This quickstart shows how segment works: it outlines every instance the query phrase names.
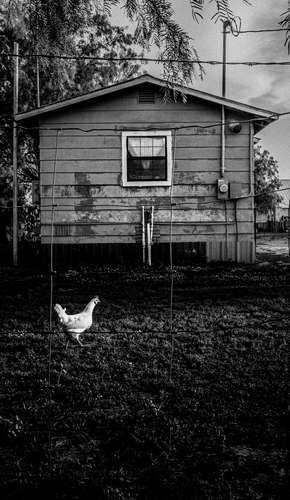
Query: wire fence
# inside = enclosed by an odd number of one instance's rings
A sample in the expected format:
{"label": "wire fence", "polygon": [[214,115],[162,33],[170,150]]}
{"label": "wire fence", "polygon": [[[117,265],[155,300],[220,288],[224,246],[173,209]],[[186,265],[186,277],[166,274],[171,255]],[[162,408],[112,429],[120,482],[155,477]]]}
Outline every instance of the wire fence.
{"label": "wire fence", "polygon": [[[85,129],[73,127],[68,128],[36,127],[31,127],[30,130],[56,130],[56,137],[55,154],[53,168],[52,193],[52,204],[44,208],[51,210],[50,259],[49,265],[50,269],[49,302],[49,329],[34,330],[30,332],[26,330],[25,334],[48,336],[48,346],[47,350],[48,368],[47,380],[48,388],[48,397],[51,407],[48,413],[48,422],[47,428],[31,429],[24,432],[47,434],[48,445],[49,467],[52,475],[53,447],[53,441],[59,437],[54,431],[51,420],[52,411],[52,374],[53,352],[64,352],[64,348],[59,348],[53,344],[54,337],[60,333],[53,327],[53,307],[55,291],[54,233],[55,215],[58,206],[55,202],[55,192],[57,168],[57,158],[59,143],[59,132],[66,130],[77,130],[87,133],[100,129]],[[170,234],[169,247],[170,261],[168,273],[169,281],[168,325],[168,329],[158,330],[145,330],[140,329],[135,331],[122,330],[108,331],[99,331],[101,337],[98,342],[83,346],[91,349],[98,348],[103,336],[114,337],[114,343],[118,335],[124,335],[128,336],[150,334],[157,335],[169,343],[170,355],[168,362],[167,382],[172,382],[174,365],[175,343],[181,335],[191,335],[194,329],[180,330],[174,327],[174,267],[172,246],[173,242],[173,212],[180,207],[195,205],[197,203],[181,203],[173,202],[174,194],[173,180],[170,187],[170,202],[167,206],[170,210]],[[32,53],[34,54],[25,54],[21,57],[39,57],[65,59],[105,61],[141,61],[162,63],[167,62],[178,62],[217,65],[224,64],[220,61],[207,60],[205,61],[196,59],[190,60],[147,58],[128,57],[120,58],[109,58],[90,56],[85,57],[77,56],[42,54]],[[290,66],[290,61],[263,62],[259,61],[230,61],[226,65],[267,66]],[[175,165],[176,151],[176,131],[197,126],[203,129],[225,125],[230,122],[219,122],[209,125],[194,124],[177,127],[170,127],[174,135],[173,158],[173,166]],[[287,31],[281,29],[277,30],[255,30],[241,31],[240,33],[279,31]],[[289,115],[290,111],[283,113],[275,113],[269,118],[274,118]],[[251,193],[243,198],[252,198],[270,193],[268,192],[256,194]],[[243,123],[249,123],[260,120],[265,120],[265,118],[244,120]],[[289,190],[290,188],[272,190],[271,194],[283,191]],[[101,429],[116,427],[108,424],[108,426],[94,426]],[[14,207],[0,206],[3,211]],[[28,472],[30,477],[38,477],[38,475]],[[8,53],[3,55],[15,57],[14,53]],[[172,436],[170,431],[169,444],[170,449]],[[203,205],[214,204],[210,202],[203,202]],[[149,127],[145,130],[154,130],[157,128]],[[76,349],[84,349],[78,346],[71,348]],[[63,369],[60,367],[59,378]],[[30,127],[19,127],[26,130]],[[122,203],[121,208],[127,207]],[[18,205],[19,209],[25,205]],[[117,341],[124,342],[122,338]],[[5,130],[9,127],[1,127]],[[109,207],[105,203],[103,207]],[[103,206],[99,204],[98,209]],[[286,285],[281,284],[281,288]],[[108,411],[112,410],[111,406]]]}

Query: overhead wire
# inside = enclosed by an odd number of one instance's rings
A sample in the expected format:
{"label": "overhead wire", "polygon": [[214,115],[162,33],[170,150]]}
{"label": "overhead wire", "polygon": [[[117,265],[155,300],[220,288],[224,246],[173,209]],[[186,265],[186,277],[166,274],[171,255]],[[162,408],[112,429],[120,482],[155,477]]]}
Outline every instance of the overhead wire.
{"label": "overhead wire", "polygon": [[107,56],[93,56],[85,55],[87,56],[60,54],[32,53],[28,53],[20,55],[9,53],[1,53],[1,56],[28,58],[43,58],[50,59],[73,60],[85,60],[100,61],[117,62],[134,61],[155,62],[160,64],[167,63],[199,64],[218,65],[239,65],[254,66],[264,65],[266,66],[271,65],[278,66],[276,65],[286,66],[290,65],[290,61],[227,61],[225,62],[217,60],[204,60],[196,58],[192,59],[170,58],[162,58],[138,56],[109,57]]}
{"label": "overhead wire", "polygon": [[240,30],[239,32],[240,34],[255,33],[262,33],[275,32],[279,32],[290,31],[286,28],[276,28],[272,29],[266,29],[248,30]]}

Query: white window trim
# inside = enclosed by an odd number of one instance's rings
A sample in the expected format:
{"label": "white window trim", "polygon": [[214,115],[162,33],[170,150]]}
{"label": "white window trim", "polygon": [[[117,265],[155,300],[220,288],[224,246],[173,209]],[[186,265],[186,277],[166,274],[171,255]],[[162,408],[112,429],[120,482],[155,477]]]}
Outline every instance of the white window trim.
{"label": "white window trim", "polygon": [[[167,186],[171,186],[172,180],[172,135],[171,131],[139,131],[135,130],[137,131],[122,132],[122,185],[125,187],[144,187]],[[167,140],[166,142],[167,146],[167,180],[151,181],[127,181],[127,137],[133,137],[135,136],[139,137],[154,136],[166,136]]]}

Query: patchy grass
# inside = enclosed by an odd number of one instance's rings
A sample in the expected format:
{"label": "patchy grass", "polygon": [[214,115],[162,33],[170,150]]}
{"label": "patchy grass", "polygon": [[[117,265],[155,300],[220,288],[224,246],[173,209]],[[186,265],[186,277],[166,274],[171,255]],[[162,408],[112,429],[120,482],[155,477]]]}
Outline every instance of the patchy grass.
{"label": "patchy grass", "polygon": [[289,252],[290,246],[290,239],[288,233],[275,233],[259,234],[258,232],[256,243],[257,259],[261,261],[279,261],[290,262]]}
{"label": "patchy grass", "polygon": [[126,271],[121,268],[84,269],[56,274],[54,301],[66,306],[69,312],[77,312],[97,292],[102,302],[96,309],[94,325],[84,340],[89,346],[82,348],[72,345],[65,351],[65,338],[56,325],[51,340],[50,385],[49,380],[49,277],[44,274],[1,270],[1,323],[2,413],[0,421],[1,451],[1,498],[30,498],[36,491],[38,496],[61,499],[97,498],[112,499],[278,499],[286,497],[286,436],[287,370],[286,336],[289,331],[290,289],[288,265],[247,267],[217,266],[174,269],[173,337],[170,333],[170,274],[164,269]]}

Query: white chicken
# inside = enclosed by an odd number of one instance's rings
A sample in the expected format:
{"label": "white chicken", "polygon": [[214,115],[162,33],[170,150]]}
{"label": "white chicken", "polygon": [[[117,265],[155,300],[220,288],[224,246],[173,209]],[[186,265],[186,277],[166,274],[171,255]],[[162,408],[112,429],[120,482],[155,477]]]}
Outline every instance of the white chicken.
{"label": "white chicken", "polygon": [[93,320],[92,316],[95,306],[100,302],[99,297],[94,297],[86,306],[83,311],[77,314],[70,315],[66,313],[66,308],[62,308],[62,306],[58,304],[55,304],[54,309],[58,316],[60,322],[64,328],[68,338],[66,346],[66,349],[70,340],[76,340],[82,347],[83,345],[79,338],[82,333],[91,327]]}

